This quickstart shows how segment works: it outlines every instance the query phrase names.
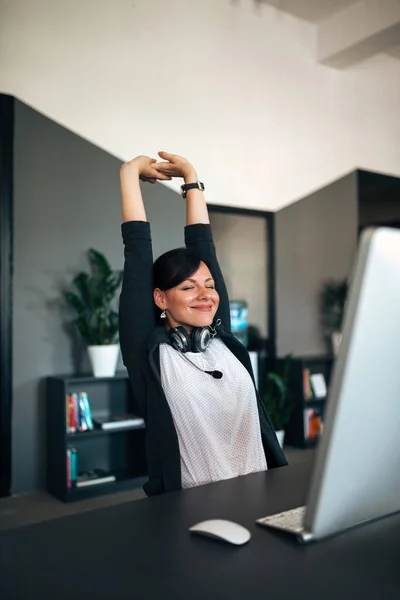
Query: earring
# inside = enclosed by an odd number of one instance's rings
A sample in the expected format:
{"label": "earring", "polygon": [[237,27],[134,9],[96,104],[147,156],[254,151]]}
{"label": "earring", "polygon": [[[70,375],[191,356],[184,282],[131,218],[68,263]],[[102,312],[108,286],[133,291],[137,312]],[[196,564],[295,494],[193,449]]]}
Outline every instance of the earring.
{"label": "earring", "polygon": [[163,311],[162,312],[160,316],[160,318],[165,319],[166,317],[166,315],[165,310]]}

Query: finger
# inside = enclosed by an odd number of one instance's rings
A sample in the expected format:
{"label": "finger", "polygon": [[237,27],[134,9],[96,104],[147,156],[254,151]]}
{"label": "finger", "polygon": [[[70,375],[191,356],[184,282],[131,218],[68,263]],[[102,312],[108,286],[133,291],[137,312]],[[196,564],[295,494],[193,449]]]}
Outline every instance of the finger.
{"label": "finger", "polygon": [[152,172],[156,178],[162,180],[166,180],[170,179],[170,173],[166,172],[158,171],[155,167],[154,169],[153,167]]}
{"label": "finger", "polygon": [[172,165],[168,162],[158,162],[158,163],[152,166],[152,168],[160,172],[163,172],[172,167]]}
{"label": "finger", "polygon": [[179,171],[178,171],[174,169],[165,169],[167,170],[162,170],[158,171],[159,175],[160,178],[164,176],[169,178],[181,176]]}
{"label": "finger", "polygon": [[161,152],[158,152],[158,155],[165,160],[172,162],[176,157],[176,155],[172,154],[163,151],[159,151]]}
{"label": "finger", "polygon": [[173,175],[178,171],[178,167],[169,162],[159,162],[151,168],[159,173],[167,174],[169,175]]}

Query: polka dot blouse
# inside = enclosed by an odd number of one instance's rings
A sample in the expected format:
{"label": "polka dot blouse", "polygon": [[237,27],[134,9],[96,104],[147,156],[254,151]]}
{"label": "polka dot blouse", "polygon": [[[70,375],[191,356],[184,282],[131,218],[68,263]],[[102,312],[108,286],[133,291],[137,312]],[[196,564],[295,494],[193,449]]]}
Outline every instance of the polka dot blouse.
{"label": "polka dot blouse", "polygon": [[[182,487],[187,488],[268,469],[261,439],[260,425],[255,390],[251,377],[245,368],[220,339],[215,338],[205,352],[183,354],[167,344],[160,344],[161,383],[172,414],[179,441],[181,464]],[[222,379],[216,379],[203,371],[220,370],[223,374]]]}

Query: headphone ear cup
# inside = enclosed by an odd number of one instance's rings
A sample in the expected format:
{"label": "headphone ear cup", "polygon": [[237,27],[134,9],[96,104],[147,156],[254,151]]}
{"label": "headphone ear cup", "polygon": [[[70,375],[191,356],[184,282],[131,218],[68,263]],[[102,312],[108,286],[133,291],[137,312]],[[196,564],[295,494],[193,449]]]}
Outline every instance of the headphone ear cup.
{"label": "headphone ear cup", "polygon": [[177,350],[183,353],[190,352],[192,345],[192,339],[183,326],[179,326],[169,330],[168,334],[171,341],[172,346]]}
{"label": "headphone ear cup", "polygon": [[192,352],[204,352],[209,345],[212,339],[212,335],[211,330],[208,326],[200,328],[194,328],[191,335],[192,341]]}

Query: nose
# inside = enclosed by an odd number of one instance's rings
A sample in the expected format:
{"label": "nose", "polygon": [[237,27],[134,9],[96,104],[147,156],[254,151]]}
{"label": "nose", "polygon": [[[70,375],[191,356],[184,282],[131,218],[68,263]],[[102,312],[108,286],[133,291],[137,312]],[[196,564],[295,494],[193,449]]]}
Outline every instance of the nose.
{"label": "nose", "polygon": [[202,286],[199,291],[198,296],[199,300],[207,299],[211,299],[212,297],[212,290],[204,286]]}

